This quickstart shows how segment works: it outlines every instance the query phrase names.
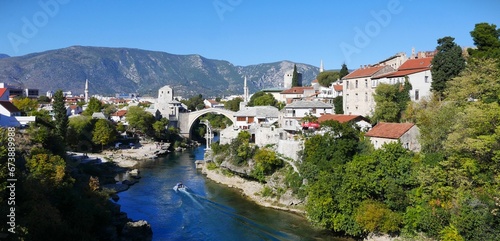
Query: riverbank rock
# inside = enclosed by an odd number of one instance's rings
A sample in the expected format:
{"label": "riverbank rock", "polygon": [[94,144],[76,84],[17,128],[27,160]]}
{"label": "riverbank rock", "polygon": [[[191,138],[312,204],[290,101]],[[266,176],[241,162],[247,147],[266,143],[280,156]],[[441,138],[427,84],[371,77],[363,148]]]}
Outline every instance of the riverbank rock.
{"label": "riverbank rock", "polygon": [[121,234],[122,238],[122,241],[151,241],[153,236],[153,234],[151,226],[148,222],[143,220],[138,220],[140,221],[131,222],[127,222],[124,227]]}
{"label": "riverbank rock", "polygon": [[102,186],[103,189],[107,189],[114,193],[122,192],[123,191],[128,190],[129,186],[130,185],[122,184],[107,184]]}

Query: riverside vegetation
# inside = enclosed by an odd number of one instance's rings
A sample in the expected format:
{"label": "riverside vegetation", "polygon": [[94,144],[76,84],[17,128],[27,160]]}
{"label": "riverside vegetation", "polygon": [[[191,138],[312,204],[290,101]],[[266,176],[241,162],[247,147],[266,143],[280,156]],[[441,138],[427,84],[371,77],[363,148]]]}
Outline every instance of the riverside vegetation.
{"label": "riverside vegetation", "polygon": [[[469,50],[467,59],[463,57],[460,47],[453,42],[454,38],[446,37],[438,40],[438,52],[434,59],[432,73],[440,72],[433,86],[434,97],[417,103],[410,103],[404,87],[397,85],[379,85],[376,92],[377,107],[375,121],[412,121],[420,127],[422,151],[416,154],[403,148],[400,143],[387,144],[377,151],[359,130],[350,125],[331,121],[322,123],[323,135],[304,135],[305,143],[297,173],[269,147],[258,147],[249,142],[249,134],[243,130],[231,144],[221,145],[214,143],[212,147],[214,156],[209,168],[222,168],[232,175],[236,174],[266,184],[260,195],[277,197],[289,190],[305,202],[306,215],[310,221],[320,227],[353,236],[364,237],[371,233],[392,235],[407,240],[443,240],[447,241],[474,240],[499,240],[500,232],[500,31],[494,24],[479,23],[471,33],[477,48]],[[273,181],[276,172],[281,172],[281,183],[277,184]],[[450,70],[445,61],[452,62],[456,69]],[[395,102],[394,106],[380,103]]]}

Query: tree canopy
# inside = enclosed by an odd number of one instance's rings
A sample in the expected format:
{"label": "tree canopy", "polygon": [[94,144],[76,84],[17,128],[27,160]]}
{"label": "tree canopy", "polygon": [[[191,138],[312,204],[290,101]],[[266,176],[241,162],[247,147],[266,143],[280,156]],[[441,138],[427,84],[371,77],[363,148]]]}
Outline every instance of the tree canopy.
{"label": "tree canopy", "polygon": [[54,95],[53,102],[54,120],[56,133],[59,138],[64,141],[66,140],[66,135],[68,127],[68,118],[66,109],[65,104],[65,102],[62,90],[57,90]]}
{"label": "tree canopy", "polygon": [[277,101],[272,94],[263,92],[264,91],[259,91],[252,95],[249,101],[248,106],[275,106],[277,105]]}
{"label": "tree canopy", "polygon": [[316,78],[318,82],[321,86],[328,87],[334,82],[340,79],[340,72],[326,71],[318,74]]}
{"label": "tree canopy", "polygon": [[241,101],[242,103],[243,101],[243,99],[239,97],[237,97],[233,99],[225,102],[224,104],[224,108],[233,111],[239,111]]}
{"label": "tree canopy", "polygon": [[94,97],[91,97],[89,101],[87,107],[82,114],[84,115],[91,116],[92,116],[93,113],[97,112],[101,112],[103,108],[101,101]]}
{"label": "tree canopy", "polygon": [[344,63],[343,62],[341,69],[339,73],[339,79],[341,79],[347,75],[349,74],[349,72],[346,64]]}
{"label": "tree canopy", "polygon": [[431,66],[432,80],[431,87],[434,92],[441,98],[447,82],[457,76],[465,67],[465,60],[462,55],[462,51],[461,47],[454,42],[454,38],[448,36],[437,40],[438,45],[437,48],[437,53],[432,60],[432,68]]}
{"label": "tree canopy", "polygon": [[500,31],[495,24],[479,23],[475,25],[474,30],[470,32],[473,39],[475,45],[478,49],[467,49],[471,57],[480,58],[492,58],[500,60]]}
{"label": "tree canopy", "polygon": [[406,110],[407,104],[410,100],[409,91],[412,87],[408,80],[406,78],[404,85],[400,83],[392,84],[393,85],[383,83],[378,86],[375,91],[374,98],[376,106],[373,119],[377,122],[379,121],[392,122],[399,122],[402,116],[404,111]]}
{"label": "tree canopy", "polygon": [[299,73],[298,75],[296,64],[294,64],[294,67],[292,77],[292,87],[300,86],[299,79]]}

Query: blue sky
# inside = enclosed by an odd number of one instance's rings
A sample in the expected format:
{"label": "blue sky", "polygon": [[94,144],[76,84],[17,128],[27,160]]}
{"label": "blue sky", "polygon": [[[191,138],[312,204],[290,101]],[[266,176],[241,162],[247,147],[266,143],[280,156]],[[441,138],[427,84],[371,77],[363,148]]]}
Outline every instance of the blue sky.
{"label": "blue sky", "polygon": [[125,47],[167,52],[175,54],[199,54],[207,58],[226,60],[236,65],[247,65],[287,60],[319,66],[322,59],[326,69],[337,69],[344,61],[351,70],[365,64],[372,64],[391,56],[398,52],[410,54],[413,46],[417,51],[435,50],[437,39],[446,36],[453,36],[457,44],[464,46],[474,46],[469,33],[476,23],[485,22],[495,24],[500,27],[500,0],[470,1],[391,0],[375,1],[342,1],[320,0],[298,1],[268,0],[164,0],[137,1],[129,0],[54,0],[20,1],[0,0],[0,53],[17,56],[76,45],[114,47]]}

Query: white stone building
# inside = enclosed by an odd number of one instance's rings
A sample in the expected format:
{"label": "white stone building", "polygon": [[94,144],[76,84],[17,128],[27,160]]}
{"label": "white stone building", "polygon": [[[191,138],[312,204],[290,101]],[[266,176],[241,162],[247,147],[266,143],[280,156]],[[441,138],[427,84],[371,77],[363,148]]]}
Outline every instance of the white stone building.
{"label": "white stone building", "polygon": [[377,83],[385,83],[389,84],[404,83],[407,76],[412,88],[410,91],[410,97],[412,101],[418,101],[423,98],[427,98],[431,96],[431,85],[432,81],[431,66],[432,57],[428,57],[426,58],[412,59],[408,60],[402,65],[399,68],[396,72],[390,73],[386,75],[375,77],[374,79]]}
{"label": "white stone building", "polygon": [[418,139],[420,135],[419,128],[415,124],[411,123],[389,123],[381,122],[376,125],[369,131],[364,135],[369,138],[375,149],[381,148],[384,144],[394,142],[400,142],[406,149],[417,152],[420,151],[421,147]]}

